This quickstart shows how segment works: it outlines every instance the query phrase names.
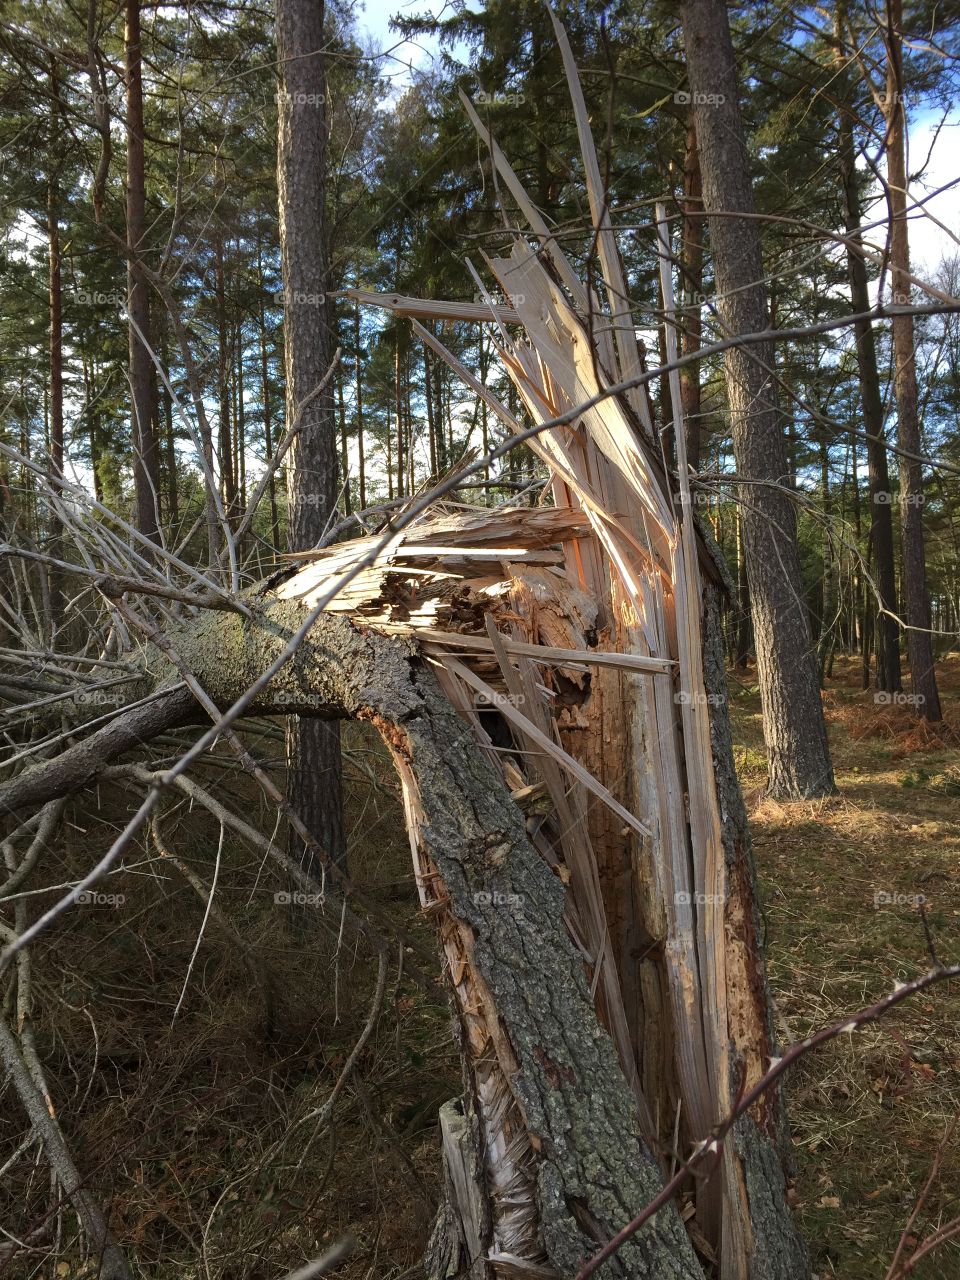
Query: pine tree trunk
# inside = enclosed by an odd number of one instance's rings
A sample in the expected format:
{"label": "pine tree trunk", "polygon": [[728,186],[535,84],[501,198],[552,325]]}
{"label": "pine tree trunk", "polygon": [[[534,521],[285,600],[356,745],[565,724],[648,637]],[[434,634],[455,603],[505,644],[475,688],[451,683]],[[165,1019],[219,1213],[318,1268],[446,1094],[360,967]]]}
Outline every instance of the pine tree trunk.
{"label": "pine tree trunk", "polygon": [[366,484],[366,467],[363,406],[362,379],[360,307],[356,305],[354,323],[355,371],[356,425],[358,445],[358,478],[360,511],[365,510],[367,505]]}
{"label": "pine tree trunk", "polygon": [[217,381],[219,412],[218,439],[221,492],[228,521],[233,525],[237,512],[236,469],[231,410],[229,345],[227,329],[225,286],[225,274],[222,236],[218,229],[214,251],[214,272],[218,343]]}
{"label": "pine tree trunk", "polygon": [[826,439],[821,439],[819,445],[823,515],[821,596],[819,604],[819,635],[817,649],[817,657],[819,684],[823,685],[835,643],[837,626],[838,572],[830,526],[832,515],[832,498],[830,488],[829,461],[829,447]]}
{"label": "pine tree trunk", "polygon": [[[911,673],[912,694],[917,712],[931,723],[943,720],[934,665],[929,597],[927,591],[923,520],[924,489],[921,464],[916,457],[922,452],[912,315],[906,314],[893,318],[894,384],[897,404],[902,542],[903,590],[907,628],[907,651]],[[886,115],[887,172],[891,222],[891,283],[894,304],[910,305],[912,301],[909,277],[909,236],[907,215],[906,124],[903,90],[901,35],[903,0],[888,0]]]}
{"label": "pine tree trunk", "polygon": [[[877,361],[876,346],[872,324],[866,320],[855,323],[855,333],[863,423],[866,440],[869,491],[871,504],[870,549],[880,608],[876,610],[875,634],[877,655],[876,673],[877,687],[885,692],[898,692],[902,687],[899,646],[899,628],[895,616],[897,611],[891,493],[885,437],[883,405]],[[866,263],[856,247],[861,243],[860,226],[862,215],[857,184],[852,125],[845,109],[840,116],[840,158],[844,193],[846,233],[853,243],[846,249],[852,308],[855,313],[870,311]]]}
{"label": "pine tree trunk", "polygon": [[[771,793],[785,798],[830,794],[835,788],[808,619],[804,606],[793,500],[780,488],[790,482],[773,372],[774,352],[771,341],[727,351],[726,375],[738,472],[745,482],[740,498]],[[761,248],[757,221],[710,214],[752,213],[753,201],[726,5],[720,0],[688,0],[682,7],[683,30],[721,318],[729,334],[765,332],[768,322]]]}
{"label": "pine tree trunk", "polygon": [[236,356],[235,386],[236,404],[235,416],[236,432],[237,491],[240,512],[246,509],[247,497],[246,454],[246,409],[244,395],[244,359],[243,326],[238,322],[234,332],[234,344]]}
{"label": "pine tree trunk", "polygon": [[[54,135],[60,112],[54,110],[51,120],[50,171],[47,190],[49,361],[49,430],[50,440],[49,463],[51,488],[55,494],[61,493],[64,462],[63,342],[61,251],[59,221],[60,190],[54,155]],[[59,571],[51,566],[48,579],[50,606],[45,642],[51,649],[55,647],[55,635],[61,621],[62,605],[62,586]],[[50,555],[56,559],[62,558],[62,523],[55,511],[50,512]],[[51,58],[50,79],[54,102],[59,103],[55,64]]]}
{"label": "pine tree trunk", "polygon": [[404,496],[406,463],[405,457],[404,422],[401,387],[400,362],[400,341],[399,326],[395,331],[394,372],[394,407],[396,430],[396,494],[398,498]]}
{"label": "pine tree trunk", "polygon": [[[175,527],[179,522],[179,501],[173,406],[172,397],[165,381],[160,392],[160,397],[163,408],[164,442],[167,477],[167,508],[168,522]],[[170,377],[170,370],[166,324],[161,328],[161,359],[163,370],[168,381]]]}
{"label": "pine tree trunk", "polygon": [[131,399],[131,430],[137,529],[148,538],[159,543],[159,464],[153,422],[151,387],[151,356],[145,343],[149,341],[149,297],[146,279],[135,257],[145,250],[145,171],[140,0],[125,0],[125,40],[127,176],[126,223],[128,252],[127,289],[129,372]]}
{"label": "pine tree trunk", "polygon": [[[262,264],[258,255],[258,266],[260,278],[259,323],[261,389],[261,399],[263,418],[265,461],[269,464],[273,457],[272,422],[272,400],[270,386],[266,321],[263,294],[264,286]],[[274,551],[279,553],[281,546],[280,525],[276,489],[276,472],[271,472],[268,481],[268,496],[270,515],[271,540]]]}
{"label": "pine tree trunk", "polygon": [[752,648],[752,635],[749,587],[744,551],[741,514],[738,509],[736,520],[737,546],[737,587],[736,604],[737,614],[735,656],[735,665],[742,669],[747,666]]}
{"label": "pine tree trunk", "polygon": [[[301,428],[287,454],[289,519],[288,540],[291,551],[316,545],[335,506],[337,479],[336,427],[332,384],[317,394],[333,355],[326,298],[328,250],[325,225],[326,83],[323,55],[325,10],[319,0],[276,0],[276,36],[280,75],[278,114],[278,179],[281,264],[283,283],[287,424],[300,420]],[[289,717],[287,733],[288,799],[320,844],[339,862],[345,858],[339,725]],[[299,860],[305,855],[298,838],[291,836],[291,852]]]}
{"label": "pine tree trunk", "polygon": [[341,461],[341,485],[343,496],[345,516],[351,515],[352,509],[350,490],[349,463],[349,454],[344,389],[344,381],[342,376],[339,372],[336,378],[340,439]]}
{"label": "pine tree trunk", "polygon": [[[702,338],[704,227],[701,174],[693,112],[688,119],[685,144],[681,268],[681,286],[684,299],[681,351],[683,356],[693,355],[700,349]],[[681,402],[685,421],[687,462],[694,472],[700,471],[702,441],[700,367],[696,361],[680,370]]]}

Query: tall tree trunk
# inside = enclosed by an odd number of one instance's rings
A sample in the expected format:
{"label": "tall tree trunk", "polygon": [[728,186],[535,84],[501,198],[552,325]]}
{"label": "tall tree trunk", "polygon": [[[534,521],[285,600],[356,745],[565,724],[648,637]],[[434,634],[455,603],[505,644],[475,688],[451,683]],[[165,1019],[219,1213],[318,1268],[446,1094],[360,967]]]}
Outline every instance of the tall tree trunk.
{"label": "tall tree trunk", "polygon": [[741,512],[738,508],[736,517],[737,581],[737,591],[736,604],[737,614],[735,652],[735,665],[742,670],[747,666],[752,646],[751,610],[748,578],[745,558]]}
{"label": "tall tree trunk", "polygon": [[152,360],[146,344],[149,340],[149,297],[146,279],[136,258],[145,250],[145,169],[140,0],[125,0],[125,45],[127,176],[126,211],[127,250],[127,290],[129,373],[131,400],[131,431],[137,529],[152,541],[159,542],[159,463],[153,424],[150,377]]}
{"label": "tall tree trunk", "polygon": [[167,510],[168,522],[174,526],[179,523],[179,503],[173,403],[167,382],[170,378],[170,370],[167,331],[166,323],[162,322],[160,341],[161,363],[167,380],[162,383],[160,395],[163,411],[164,437],[164,448],[167,476]]}
{"label": "tall tree trunk", "polygon": [[[913,317],[906,313],[893,318],[894,387],[897,404],[902,542],[903,590],[907,629],[907,653],[910,666],[912,690],[918,713],[930,722],[941,721],[942,713],[934,665],[929,598],[927,590],[923,522],[924,489],[921,463],[916,459],[922,450],[918,403]],[[886,154],[891,224],[891,284],[894,302],[908,305],[912,302],[909,275],[909,235],[907,217],[906,125],[902,64],[902,0],[887,0]]]}
{"label": "tall tree trunk", "polygon": [[244,394],[244,347],[242,322],[238,322],[234,335],[234,343],[236,359],[235,370],[235,451],[237,470],[237,493],[240,512],[245,510],[247,498],[246,454],[246,408]]}
{"label": "tall tree trunk", "polygon": [[[693,112],[688,119],[685,142],[682,215],[681,282],[684,300],[681,351],[683,356],[692,355],[699,350],[702,342],[703,269],[704,249],[703,242],[704,226],[701,172]],[[700,367],[697,361],[680,370],[680,393],[685,422],[687,463],[694,472],[700,469],[702,444]]]}
{"label": "tall tree trunk", "polygon": [[[278,203],[283,287],[287,424],[298,421],[301,428],[287,454],[290,550],[302,550],[318,543],[336,500],[337,472],[336,430],[332,385],[317,393],[331,361],[332,343],[326,303],[328,252],[325,221],[326,83],[323,49],[324,6],[321,0],[276,0],[276,39],[280,78],[278,113]],[[287,731],[288,799],[319,843],[339,862],[345,858],[339,725],[290,717]],[[298,859],[306,855],[299,839],[291,834],[291,851]]]}
{"label": "tall tree trunk", "polygon": [[82,351],[81,358],[84,387],[84,411],[87,417],[91,467],[96,502],[103,502],[104,498],[101,470],[99,428],[98,430],[99,414],[97,408],[98,398],[96,380],[96,365],[95,360]]}
{"label": "tall tree trunk", "polygon": [[[771,794],[783,797],[823,796],[835,790],[808,618],[804,606],[793,500],[779,487],[788,484],[788,468],[773,373],[774,351],[771,341],[746,347],[733,347],[726,354],[726,377],[738,471],[744,482],[741,506]],[[686,0],[682,7],[682,22],[702,173],[705,210],[709,219],[720,315],[726,330],[733,335],[765,331],[768,320],[759,229],[755,220],[710,214],[752,213],[754,206],[726,5],[720,0]]]}
{"label": "tall tree trunk", "polygon": [[394,407],[396,426],[396,491],[397,497],[403,497],[405,490],[405,452],[403,407],[401,386],[400,361],[400,336],[399,324],[395,330],[394,375]]}
{"label": "tall tree trunk", "polygon": [[[895,615],[897,611],[891,493],[884,425],[884,416],[874,332],[871,322],[862,319],[854,325],[864,431],[866,436],[869,495],[871,500],[870,549],[879,602],[874,633],[877,653],[877,688],[887,692],[898,692],[902,687],[899,646],[899,629]],[[839,154],[844,197],[845,228],[848,239],[847,260],[852,309],[856,314],[870,311],[867,270],[864,258],[856,249],[862,244],[860,229],[862,215],[857,180],[852,122],[847,111],[842,108],[839,120]]]}
{"label": "tall tree trunk", "polygon": [[222,236],[219,229],[216,234],[214,254],[214,270],[218,342],[217,378],[219,411],[218,444],[221,490],[227,519],[232,523],[236,515],[237,503],[236,471],[231,409],[229,344],[227,327],[224,258]]}
{"label": "tall tree trunk", "polygon": [[[424,378],[424,392],[427,420],[427,427],[429,451],[430,479],[431,483],[435,482],[438,475],[438,463],[435,418],[433,400],[430,349],[424,342],[422,346],[422,351]],[[486,448],[486,434],[484,430],[484,448]]]}
{"label": "tall tree trunk", "polygon": [[817,653],[819,684],[823,685],[836,641],[838,587],[839,567],[836,561],[830,523],[832,516],[832,497],[830,489],[829,460],[829,446],[825,436],[819,443],[823,517],[821,597],[819,603],[819,633]]}
{"label": "tall tree trunk", "polygon": [[[47,192],[49,359],[49,464],[51,489],[57,494],[61,493],[64,462],[63,347],[61,244],[59,225],[60,188],[54,149],[60,142],[56,135],[60,121],[59,98],[55,61],[51,58],[50,80],[54,107],[51,117],[48,188]],[[49,577],[50,610],[45,641],[52,650],[62,611],[62,586],[59,572],[51,566]],[[50,554],[57,559],[62,558],[62,522],[55,512],[50,513]]]}
{"label": "tall tree trunk", "polygon": [[358,303],[355,308],[354,321],[356,423],[358,446],[358,478],[360,511],[365,510],[367,505],[366,486],[366,469],[364,429],[362,380],[360,308]]}
{"label": "tall tree trunk", "polygon": [[[258,267],[260,280],[259,303],[259,320],[261,379],[261,397],[263,417],[265,460],[269,466],[273,456],[272,427],[272,400],[270,387],[266,319],[263,295],[264,287],[262,264],[258,253]],[[279,515],[276,492],[276,475],[272,471],[268,479],[268,498],[270,510],[271,541],[275,552],[279,552],[281,544]]]}
{"label": "tall tree trunk", "polygon": [[348,439],[344,391],[344,378],[339,373],[336,380],[337,388],[341,458],[341,483],[344,501],[344,511],[347,516],[351,515],[352,507],[350,492]]}

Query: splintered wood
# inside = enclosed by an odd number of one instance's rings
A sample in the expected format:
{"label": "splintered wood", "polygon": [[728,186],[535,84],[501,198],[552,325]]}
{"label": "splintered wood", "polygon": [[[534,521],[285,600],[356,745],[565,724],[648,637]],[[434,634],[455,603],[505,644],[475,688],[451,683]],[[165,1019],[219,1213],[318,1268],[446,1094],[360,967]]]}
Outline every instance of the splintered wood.
{"label": "splintered wood", "polygon": [[[529,837],[567,889],[567,921],[594,998],[633,1091],[642,1137],[665,1169],[677,1147],[705,1138],[730,1107],[734,1071],[755,1079],[762,1009],[727,994],[729,984],[746,982],[731,924],[751,909],[741,886],[728,884],[702,660],[701,611],[704,574],[719,582],[717,565],[694,524],[686,475],[679,397],[672,382],[679,484],[669,478],[656,434],[624,276],[572,56],[557,27],[577,122],[601,271],[595,287],[583,284],[468,100],[464,106],[532,237],[515,234],[510,252],[485,261],[503,304],[441,302],[348,289],[352,298],[409,317],[414,331],[488,407],[507,433],[564,417],[528,442],[549,471],[549,506],[490,509],[446,503],[406,527],[328,606],[382,631],[413,637],[436,669],[445,693],[497,763],[526,815]],[[494,1207],[483,1275],[547,1276],[531,1213],[530,1146],[518,1117],[509,1045],[500,1044],[495,1005],[472,969],[470,931],[444,913],[445,896],[434,867],[423,865],[413,844],[423,906],[438,917],[451,978],[457,991]],[[751,1227],[741,1155],[728,1143],[721,1177],[698,1185],[690,1231],[702,1254],[721,1259],[723,1277],[740,1277]],[[485,325],[528,418],[523,423],[416,318]],[[297,556],[300,567],[277,591],[311,602],[370,550],[371,538]],[[668,312],[672,303],[668,246],[661,226],[662,288]],[[411,830],[416,832],[415,794],[407,793]],[[612,394],[611,386],[632,379],[636,385]]]}

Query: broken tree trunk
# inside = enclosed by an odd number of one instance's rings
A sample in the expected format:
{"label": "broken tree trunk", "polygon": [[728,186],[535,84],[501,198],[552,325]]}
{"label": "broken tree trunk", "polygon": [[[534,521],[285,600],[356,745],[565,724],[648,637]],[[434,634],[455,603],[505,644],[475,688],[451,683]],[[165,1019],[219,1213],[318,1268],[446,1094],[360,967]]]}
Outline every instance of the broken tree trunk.
{"label": "broken tree trunk", "polygon": [[[454,994],[465,1059],[473,1158],[485,1196],[477,1237],[482,1257],[461,1257],[453,1266],[450,1240],[437,1276],[569,1277],[661,1186],[658,1166],[641,1141],[636,1106],[608,1037],[596,1020],[581,960],[563,925],[565,890],[528,839],[524,821],[499,772],[459,718],[412,641],[379,635],[335,616],[323,616],[301,648],[250,710],[254,713],[347,716],[373,723],[389,749],[401,778],[421,900],[438,929]],[[257,679],[300,625],[308,607],[302,600],[273,601],[252,624],[232,615],[170,637],[217,704],[227,706]],[[607,1266],[606,1276],[698,1277],[702,1274],[676,1208],[669,1207]]]}

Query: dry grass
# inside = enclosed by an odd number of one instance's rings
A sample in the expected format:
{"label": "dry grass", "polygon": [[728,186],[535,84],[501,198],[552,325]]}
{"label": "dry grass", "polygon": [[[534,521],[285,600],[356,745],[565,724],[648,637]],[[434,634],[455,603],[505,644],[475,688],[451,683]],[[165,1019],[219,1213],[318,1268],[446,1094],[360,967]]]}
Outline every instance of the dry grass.
{"label": "dry grass", "polygon": [[[324,1102],[365,1020],[375,977],[370,958],[335,945],[329,923],[311,914],[276,910],[272,894],[284,885],[247,850],[227,842],[217,899],[251,951],[252,965],[212,929],[200,951],[185,1006],[172,1031],[169,1025],[202,915],[202,904],[172,874],[163,880],[152,866],[128,870],[107,886],[128,896],[122,911],[76,911],[36,955],[41,1052],[54,1080],[59,1113],[82,1166],[100,1195],[112,1194],[111,1218],[147,1277],[205,1280],[269,1280],[350,1230],[358,1239],[358,1252],[339,1273],[346,1280],[392,1280],[416,1265],[428,1230],[438,1173],[437,1109],[460,1089],[446,1006],[390,981],[382,1017],[327,1130],[301,1121]],[[795,1039],[861,1006],[928,964],[922,926],[909,904],[874,904],[874,894],[923,894],[943,959],[960,958],[960,788],[956,739],[920,728],[908,710],[878,707],[860,688],[855,663],[839,661],[825,698],[841,795],[826,802],[781,804],[762,796],[765,777],[758,697],[745,677],[732,684],[738,763],[750,808],[765,911],[769,957],[781,1035]],[[949,1119],[960,1107],[960,990],[939,987],[874,1028],[834,1042],[800,1064],[789,1085],[798,1169],[797,1206],[820,1279],[881,1280]],[[351,787],[354,873],[405,925],[429,936],[417,913],[406,838],[381,751],[356,727],[349,730],[356,761],[374,775]],[[60,851],[64,874],[82,865],[129,810],[118,794],[97,814],[77,808]],[[194,815],[170,827],[176,851],[209,880],[217,830]],[[952,1150],[917,1229],[919,1236],[960,1211],[960,1152]],[[22,1224],[24,1205],[45,1209],[44,1180],[21,1169],[7,1179],[1,1220]],[[950,1245],[915,1270],[919,1280],[960,1280],[960,1251]],[[948,720],[960,725],[960,656],[942,667]],[[273,825],[243,781],[228,783],[246,814],[267,831]],[[21,1130],[20,1115],[0,1116],[0,1158]],[[25,1263],[17,1277],[39,1274]]]}
{"label": "dry grass", "polygon": [[[399,1276],[419,1260],[432,1221],[438,1172],[437,1110],[461,1088],[446,1002],[427,998],[412,984],[390,973],[381,1017],[327,1126],[316,1119],[368,1017],[377,968],[366,947],[337,942],[339,915],[313,907],[276,904],[273,893],[290,887],[259,855],[228,839],[224,844],[216,901],[249,953],[209,923],[180,1015],[171,1023],[203,916],[203,903],[168,864],[150,862],[145,848],[103,887],[126,898],[122,905],[79,908],[35,950],[39,1048],[51,1080],[59,1117],[78,1160],[142,1277],[168,1280],[273,1280],[350,1231],[357,1240],[357,1255],[337,1273],[348,1280]],[[402,925],[430,941],[431,930],[419,917],[408,846],[387,762],[362,726],[347,730],[353,759],[375,777],[349,787],[352,873]],[[48,868],[51,880],[75,874],[131,812],[127,798],[113,790],[99,811],[77,804]],[[21,1159],[0,1189],[0,1221],[14,1231],[43,1219],[49,1202],[40,1167]],[[170,845],[208,884],[212,878],[219,828],[200,814],[183,812],[164,827]],[[274,824],[248,780],[233,773],[224,780],[233,806],[268,833]],[[0,1108],[0,1165],[24,1131],[18,1106]],[[61,1274],[89,1280],[70,1238],[76,1224],[66,1214]],[[18,1279],[49,1274],[37,1255],[1,1271]]]}
{"label": "dry grass", "polygon": [[[838,660],[825,699],[840,796],[825,802],[781,804],[763,796],[764,771],[758,697],[740,680],[734,696],[738,764],[748,798],[765,909],[770,969],[782,1037],[796,1039],[879,997],[894,984],[930,966],[923,928],[912,898],[925,897],[928,919],[943,961],[960,959],[960,808],[953,773],[960,761],[955,733],[921,726],[907,708],[878,707],[871,692],[862,692],[856,663]],[[960,988],[939,986],[871,1029],[840,1038],[801,1063],[790,1084],[790,1108],[799,1169],[797,1206],[819,1276],[861,1280],[883,1277],[939,1142],[960,1105]],[[941,1176],[915,1232],[920,1236],[960,1212],[960,1150],[947,1151]],[[960,1249],[948,1244],[912,1272],[922,1280],[960,1278]],[[960,656],[953,655],[941,669],[948,725],[960,725]]]}

